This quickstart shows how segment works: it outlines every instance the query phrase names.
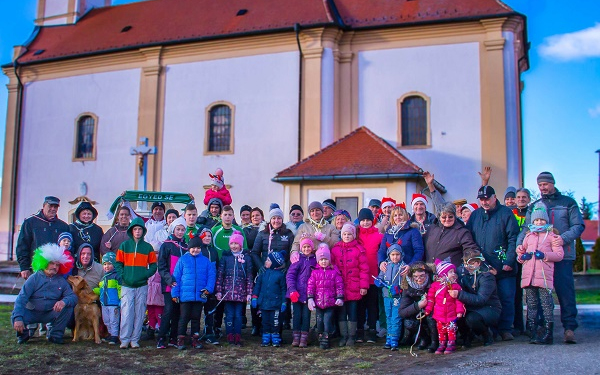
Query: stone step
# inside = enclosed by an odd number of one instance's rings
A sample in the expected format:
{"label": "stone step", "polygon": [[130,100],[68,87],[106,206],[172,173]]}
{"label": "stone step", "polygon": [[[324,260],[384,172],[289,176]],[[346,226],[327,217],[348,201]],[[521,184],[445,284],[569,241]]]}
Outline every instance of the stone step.
{"label": "stone step", "polygon": [[18,294],[18,292],[21,288],[25,280],[20,277],[20,270],[17,262],[5,261],[7,262],[0,262],[0,290],[2,293],[13,294]]}

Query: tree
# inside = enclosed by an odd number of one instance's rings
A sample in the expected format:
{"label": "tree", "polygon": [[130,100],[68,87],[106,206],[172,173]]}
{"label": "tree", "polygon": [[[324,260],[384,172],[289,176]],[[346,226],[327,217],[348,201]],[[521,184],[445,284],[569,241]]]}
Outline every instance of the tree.
{"label": "tree", "polygon": [[588,201],[584,196],[581,200],[580,207],[581,212],[584,220],[588,220],[592,219],[593,215],[594,208],[597,203],[592,203]]}
{"label": "tree", "polygon": [[595,242],[595,244],[593,247],[593,252],[591,256],[591,268],[598,269],[600,269],[600,237],[598,237]]}
{"label": "tree", "polygon": [[585,255],[585,250],[581,239],[580,237],[576,239],[576,258],[573,264],[573,271],[576,272],[580,272],[584,270],[583,267],[583,259]]}

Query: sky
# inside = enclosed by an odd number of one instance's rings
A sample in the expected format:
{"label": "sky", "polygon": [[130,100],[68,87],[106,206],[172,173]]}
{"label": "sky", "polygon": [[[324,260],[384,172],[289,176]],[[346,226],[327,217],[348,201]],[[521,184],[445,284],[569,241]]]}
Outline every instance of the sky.
{"label": "sky", "polygon": [[[536,175],[543,170],[554,173],[558,190],[571,190],[579,203],[583,196],[592,202],[598,202],[600,178],[599,154],[594,152],[600,149],[600,0],[583,0],[568,2],[552,0],[505,0],[506,4],[527,17],[528,40],[532,44],[529,53],[530,69],[521,76],[524,82],[523,103],[524,186],[536,189]],[[23,44],[33,31],[37,0],[0,0],[1,9],[0,16],[0,64],[11,63],[13,46]],[[7,77],[0,73],[0,151],[3,151],[7,100]],[[129,3],[136,0],[113,0],[113,4]]]}

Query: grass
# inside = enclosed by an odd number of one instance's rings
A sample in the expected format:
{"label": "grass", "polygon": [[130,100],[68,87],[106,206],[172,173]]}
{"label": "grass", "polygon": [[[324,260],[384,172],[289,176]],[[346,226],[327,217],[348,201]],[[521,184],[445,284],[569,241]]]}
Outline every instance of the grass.
{"label": "grass", "polygon": [[577,304],[600,304],[600,290],[596,289],[594,290],[576,290],[576,300]]}

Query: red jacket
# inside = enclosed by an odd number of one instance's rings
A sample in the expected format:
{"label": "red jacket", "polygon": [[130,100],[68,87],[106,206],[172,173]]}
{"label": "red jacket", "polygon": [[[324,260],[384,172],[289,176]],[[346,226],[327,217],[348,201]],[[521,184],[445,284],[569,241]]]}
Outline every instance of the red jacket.
{"label": "red jacket", "polygon": [[[457,314],[461,314],[464,315],[466,311],[464,304],[457,299],[451,297],[448,291],[450,290],[445,282],[435,281],[431,286],[428,292],[427,297],[428,304],[425,309],[427,315],[430,315],[433,311],[433,319],[439,322],[448,323],[457,319],[458,318]],[[453,290],[462,290],[459,284],[453,282],[450,287]]]}
{"label": "red jacket", "polygon": [[346,243],[339,241],[331,250],[332,263],[340,270],[344,283],[344,293],[346,301],[361,300],[360,289],[368,289],[370,284],[369,281],[369,268],[365,248],[359,244],[357,240]]}
{"label": "red jacket", "polygon": [[357,227],[357,238],[359,243],[365,248],[369,270],[369,277],[370,285],[374,284],[374,280],[371,276],[377,277],[379,274],[378,252],[383,236],[375,226],[366,229],[361,227]]}

